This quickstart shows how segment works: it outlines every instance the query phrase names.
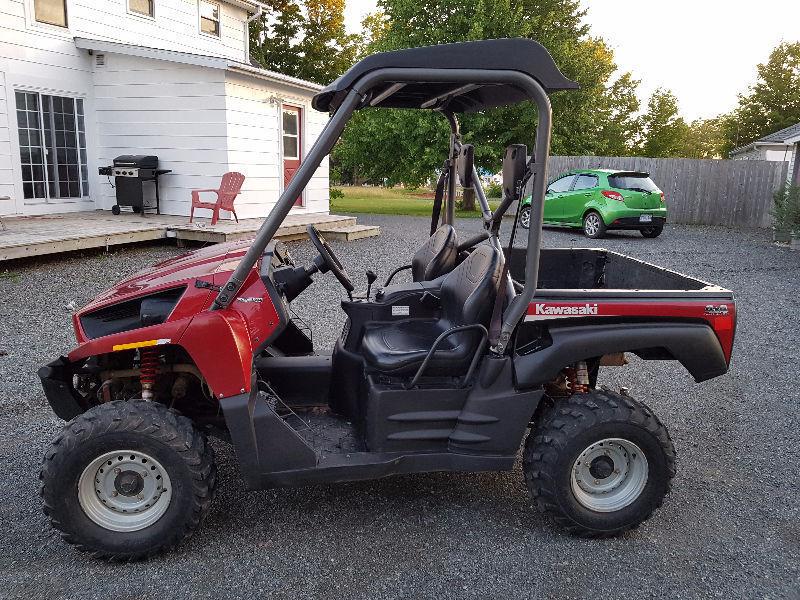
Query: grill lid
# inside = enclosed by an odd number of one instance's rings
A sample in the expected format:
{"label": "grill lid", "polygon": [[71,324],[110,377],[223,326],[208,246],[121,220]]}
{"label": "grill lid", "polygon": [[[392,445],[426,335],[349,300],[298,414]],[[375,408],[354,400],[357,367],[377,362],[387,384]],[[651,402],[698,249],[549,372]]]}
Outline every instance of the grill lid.
{"label": "grill lid", "polygon": [[158,157],[151,155],[122,155],[114,158],[113,165],[116,167],[131,167],[147,169],[155,169],[158,165]]}

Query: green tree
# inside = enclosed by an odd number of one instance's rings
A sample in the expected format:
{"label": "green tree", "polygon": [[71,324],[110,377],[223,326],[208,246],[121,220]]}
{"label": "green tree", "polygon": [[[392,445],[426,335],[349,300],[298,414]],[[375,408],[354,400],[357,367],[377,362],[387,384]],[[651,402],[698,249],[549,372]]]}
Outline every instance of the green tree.
{"label": "green tree", "polygon": [[[554,94],[551,99],[554,113],[552,152],[562,154],[590,154],[628,148],[636,134],[637,121],[632,117],[639,107],[635,97],[636,81],[627,73],[612,83],[611,78],[616,69],[612,52],[601,39],[590,37],[578,0],[379,0],[382,15],[362,46],[365,53],[460,41],[507,37],[525,37],[535,39],[547,48],[565,75],[581,84],[580,90]],[[442,163],[447,145],[448,128],[441,116],[423,111],[390,111],[382,109],[363,111],[349,124],[341,141],[334,150],[334,162],[341,177],[346,180],[354,176],[379,182],[385,176],[389,183],[419,184],[433,177]],[[461,117],[465,142],[475,142],[476,162],[479,167],[496,170],[500,167],[503,148],[510,143],[525,143],[533,147],[537,118],[535,107],[527,103]],[[620,119],[614,128],[608,121],[612,118]]]}
{"label": "green tree", "polygon": [[708,159],[721,158],[724,141],[722,125],[722,120],[719,116],[711,119],[698,119],[691,122],[688,126],[682,146],[681,156],[689,158]]}
{"label": "green tree", "polygon": [[345,0],[269,0],[261,17],[250,24],[250,56],[265,68],[318,83],[327,84],[337,77],[355,62],[359,48],[359,37],[346,32],[343,15]]}
{"label": "green tree", "polygon": [[740,94],[737,108],[723,119],[722,125],[724,138],[723,152],[725,156],[734,148],[748,144],[764,136],[794,124],[800,121],[800,42],[785,42],[778,45],[771,53],[766,63],[758,64],[758,80],[745,94]]}
{"label": "green tree", "polygon": [[298,62],[298,45],[297,40],[303,30],[304,18],[300,5],[295,0],[268,0],[264,5],[264,9],[260,17],[250,23],[249,36],[250,56],[263,67],[271,70],[293,76],[299,76],[300,68]]}
{"label": "green tree", "polygon": [[650,97],[646,113],[642,116],[641,121],[644,131],[644,141],[641,148],[641,155],[649,157],[668,157],[683,156],[684,144],[688,134],[688,127],[684,119],[679,116],[679,112],[677,99],[672,92],[663,88],[658,88]]}

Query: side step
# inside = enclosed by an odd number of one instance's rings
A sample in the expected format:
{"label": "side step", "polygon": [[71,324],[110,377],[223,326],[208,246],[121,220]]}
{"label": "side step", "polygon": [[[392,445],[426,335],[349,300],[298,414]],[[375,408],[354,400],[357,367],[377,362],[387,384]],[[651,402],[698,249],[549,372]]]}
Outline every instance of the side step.
{"label": "side step", "polygon": [[380,233],[380,227],[371,225],[362,225],[354,224],[341,227],[319,227],[318,230],[327,238],[336,241],[352,241],[364,238],[378,236]]}

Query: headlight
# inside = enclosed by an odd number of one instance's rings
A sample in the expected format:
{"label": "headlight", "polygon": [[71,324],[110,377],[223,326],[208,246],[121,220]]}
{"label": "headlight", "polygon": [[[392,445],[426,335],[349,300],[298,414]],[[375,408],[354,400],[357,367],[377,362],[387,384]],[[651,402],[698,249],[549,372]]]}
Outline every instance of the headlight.
{"label": "headlight", "polygon": [[80,320],[84,333],[91,339],[161,323],[165,321],[186,289],[182,286],[98,309],[81,316]]}

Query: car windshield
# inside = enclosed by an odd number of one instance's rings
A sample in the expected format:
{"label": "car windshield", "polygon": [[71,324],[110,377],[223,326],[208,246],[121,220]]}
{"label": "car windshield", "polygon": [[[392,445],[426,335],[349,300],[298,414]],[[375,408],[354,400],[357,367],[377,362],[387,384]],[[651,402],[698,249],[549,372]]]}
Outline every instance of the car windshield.
{"label": "car windshield", "polygon": [[654,182],[645,174],[619,174],[608,176],[609,185],[614,188],[633,191],[648,192],[656,192],[660,191]]}

